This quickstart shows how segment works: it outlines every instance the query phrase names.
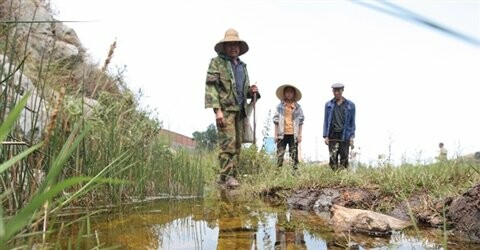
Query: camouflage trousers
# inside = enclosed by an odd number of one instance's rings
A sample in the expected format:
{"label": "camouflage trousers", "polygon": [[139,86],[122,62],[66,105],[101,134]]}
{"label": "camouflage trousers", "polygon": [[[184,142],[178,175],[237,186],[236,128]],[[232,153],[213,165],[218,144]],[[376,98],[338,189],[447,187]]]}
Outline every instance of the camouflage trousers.
{"label": "camouflage trousers", "polygon": [[242,112],[224,111],[225,126],[221,128],[217,126],[218,133],[217,140],[219,144],[220,151],[218,157],[220,164],[220,176],[221,180],[225,180],[227,176],[231,176],[235,177],[237,174],[237,169],[241,147],[243,135],[243,117]]}

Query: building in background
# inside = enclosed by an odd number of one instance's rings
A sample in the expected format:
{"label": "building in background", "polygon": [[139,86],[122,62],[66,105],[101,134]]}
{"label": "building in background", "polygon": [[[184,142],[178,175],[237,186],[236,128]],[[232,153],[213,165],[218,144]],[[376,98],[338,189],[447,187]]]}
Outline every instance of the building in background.
{"label": "building in background", "polygon": [[161,129],[161,130],[159,134],[160,138],[164,139],[170,146],[171,147],[175,149],[182,148],[190,149],[192,150],[196,148],[196,142],[194,138],[183,135],[166,129]]}

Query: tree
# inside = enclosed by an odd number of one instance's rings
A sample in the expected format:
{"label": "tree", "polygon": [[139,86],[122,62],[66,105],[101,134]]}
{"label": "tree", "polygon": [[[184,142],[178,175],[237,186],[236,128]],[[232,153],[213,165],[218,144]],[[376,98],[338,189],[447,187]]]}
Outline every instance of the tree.
{"label": "tree", "polygon": [[217,143],[217,133],[216,128],[214,124],[210,124],[207,128],[207,130],[202,132],[196,131],[192,134],[195,140],[196,140],[197,148],[202,149],[209,150],[207,151],[212,151],[214,150]]}

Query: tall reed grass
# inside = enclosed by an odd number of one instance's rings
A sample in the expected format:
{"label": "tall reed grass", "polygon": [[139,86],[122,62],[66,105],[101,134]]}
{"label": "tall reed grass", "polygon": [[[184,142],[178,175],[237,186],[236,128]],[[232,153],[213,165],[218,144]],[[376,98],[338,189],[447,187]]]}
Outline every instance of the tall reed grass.
{"label": "tall reed grass", "polygon": [[214,174],[210,156],[199,152],[171,148],[158,135],[162,125],[151,111],[141,109],[135,96],[125,85],[121,75],[114,75],[108,71],[107,67],[113,55],[113,45],[103,68],[87,62],[87,58],[80,54],[75,58],[56,59],[53,55],[56,49],[55,42],[40,48],[40,58],[32,58],[33,29],[38,20],[33,17],[31,21],[18,19],[19,9],[13,7],[15,1],[4,3],[6,14],[0,18],[0,123],[0,140],[2,144],[0,148],[0,248],[46,241],[65,231],[65,223],[59,227],[55,222],[57,216],[65,206],[78,205],[94,211],[97,206],[110,206],[151,196],[165,195],[174,196],[203,196],[206,180],[212,180]]}

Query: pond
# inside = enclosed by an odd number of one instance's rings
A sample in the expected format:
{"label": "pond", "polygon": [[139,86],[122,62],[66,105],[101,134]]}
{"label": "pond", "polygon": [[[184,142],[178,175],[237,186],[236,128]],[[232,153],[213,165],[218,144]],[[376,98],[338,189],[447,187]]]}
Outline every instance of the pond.
{"label": "pond", "polygon": [[[91,228],[96,237],[90,237],[81,244],[84,249],[91,249],[101,243],[102,247],[116,246],[120,249],[224,249],[228,250],[239,249],[344,249],[350,246],[354,249],[442,249],[442,231],[438,229],[422,229],[419,233],[412,229],[404,232],[395,232],[390,235],[380,237],[349,233],[335,233],[328,223],[330,214],[290,209],[282,206],[274,206],[259,200],[255,201],[243,201],[230,197],[224,192],[220,192],[218,198],[200,199],[166,199],[140,203],[130,206],[129,212],[115,213],[90,218]],[[449,238],[448,249],[466,249],[464,245],[457,243]]]}

